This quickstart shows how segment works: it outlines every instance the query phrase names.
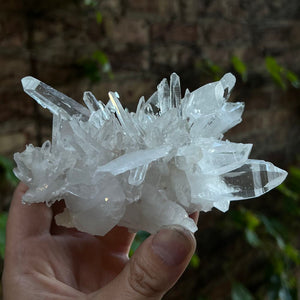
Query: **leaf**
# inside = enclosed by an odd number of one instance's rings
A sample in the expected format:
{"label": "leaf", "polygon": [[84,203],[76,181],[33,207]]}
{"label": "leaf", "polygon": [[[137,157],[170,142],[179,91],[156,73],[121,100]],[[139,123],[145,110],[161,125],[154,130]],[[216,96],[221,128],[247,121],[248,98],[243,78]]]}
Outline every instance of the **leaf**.
{"label": "leaf", "polygon": [[232,210],[231,211],[230,213],[233,220],[237,224],[240,229],[244,229],[245,227],[250,230],[254,230],[255,229],[259,226],[261,222],[259,218],[254,213],[249,210],[244,209],[246,208],[242,208],[236,211]]}
{"label": "leaf", "polygon": [[102,51],[98,50],[94,52],[92,57],[102,65],[104,65],[108,63],[109,61],[107,55]]}
{"label": "leaf", "polygon": [[283,90],[286,90],[286,82],[285,84],[283,77],[282,79],[282,74],[284,71],[284,69],[280,66],[279,66],[277,62],[273,57],[269,56],[268,55],[265,59],[266,68],[276,84],[280,86]]}
{"label": "leaf", "polygon": [[294,166],[290,168],[289,171],[291,177],[295,177],[300,183],[300,168],[294,167]]}
{"label": "leaf", "polygon": [[98,1],[96,0],[84,0],[84,3],[85,5],[95,7],[98,3]]}
{"label": "leaf", "polygon": [[300,168],[294,166],[289,168],[289,174],[285,183],[291,191],[292,191],[298,194],[297,200],[299,200],[300,192]]}
{"label": "leaf", "polygon": [[298,265],[300,265],[300,252],[295,248],[291,245],[290,244],[286,244],[284,248],[284,252],[286,255],[288,257],[295,263]]}
{"label": "leaf", "polygon": [[291,84],[296,88],[300,88],[300,81],[297,75],[294,73],[290,71],[286,71],[286,77]]}
{"label": "leaf", "polygon": [[254,247],[258,247],[261,243],[261,242],[256,233],[252,230],[246,229],[245,232],[245,236],[247,241],[250,245]]}
{"label": "leaf", "polygon": [[203,60],[197,60],[195,63],[195,67],[200,71],[206,74],[211,77],[215,80],[220,80],[220,79],[223,75],[224,72],[220,66],[214,63],[209,59],[205,59]]}
{"label": "leaf", "polygon": [[231,299],[234,300],[254,300],[253,296],[251,294],[246,288],[246,287],[239,283],[234,283],[233,287],[232,288],[231,295]]}
{"label": "leaf", "polygon": [[6,213],[0,213],[0,254],[3,259],[4,257],[5,248],[5,244],[6,226],[8,214]]}
{"label": "leaf", "polygon": [[92,59],[85,59],[78,63],[81,68],[81,73],[82,73],[93,82],[97,82],[101,80],[101,74],[98,65],[97,61],[96,61]]}
{"label": "leaf", "polygon": [[200,265],[200,259],[198,255],[196,254],[194,254],[191,259],[190,264],[191,267],[195,269],[197,269]]}
{"label": "leaf", "polygon": [[267,217],[264,215],[260,215],[260,219],[264,225],[267,232],[275,238],[278,239],[282,239],[282,236],[287,234],[286,231],[286,230],[280,222],[276,220],[272,219],[272,220]]}
{"label": "leaf", "polygon": [[273,276],[275,277],[270,278],[275,282],[280,283],[280,278],[277,276],[283,274],[285,270],[285,266],[282,256],[274,256],[272,259],[273,274],[277,274]]}
{"label": "leaf", "polygon": [[247,227],[249,230],[253,230],[260,224],[260,220],[258,218],[255,214],[248,210],[246,210],[245,213],[245,218],[247,223]]}
{"label": "leaf", "polygon": [[14,165],[13,161],[5,157],[0,155],[0,166],[3,170],[4,174],[4,178],[11,184],[14,186],[16,186],[17,185],[19,181],[15,175],[14,175],[13,171]]}
{"label": "leaf", "polygon": [[144,231],[138,231],[136,235],[134,240],[131,246],[131,248],[129,253],[129,257],[131,257],[133,254],[141,244],[144,240],[150,236],[150,234]]}
{"label": "leaf", "polygon": [[103,17],[100,11],[97,11],[96,14],[96,22],[99,24],[101,24],[103,20]]}
{"label": "leaf", "polygon": [[298,194],[294,192],[287,187],[285,183],[283,183],[276,188],[276,189],[280,191],[283,195],[294,200],[297,200],[298,196]]}
{"label": "leaf", "polygon": [[280,223],[276,220],[271,220],[265,216],[261,214],[260,218],[264,225],[266,230],[270,235],[274,237],[276,241],[278,246],[281,250],[284,249],[285,245],[285,242],[282,236],[287,234],[286,233],[286,232],[281,223]]}
{"label": "leaf", "polygon": [[231,59],[231,62],[235,70],[241,77],[243,81],[246,81],[247,79],[247,68],[245,64],[241,61],[239,57],[235,56],[234,55]]}
{"label": "leaf", "polygon": [[292,295],[291,295],[289,290],[285,287],[284,287],[280,289],[279,294],[279,299],[282,300],[293,300]]}

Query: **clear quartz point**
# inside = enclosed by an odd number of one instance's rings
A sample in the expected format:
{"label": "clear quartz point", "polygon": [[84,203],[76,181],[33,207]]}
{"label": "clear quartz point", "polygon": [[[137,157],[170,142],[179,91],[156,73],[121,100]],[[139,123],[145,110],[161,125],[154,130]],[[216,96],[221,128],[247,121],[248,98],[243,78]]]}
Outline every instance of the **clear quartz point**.
{"label": "clear quartz point", "polygon": [[33,99],[53,113],[52,142],[46,141],[40,148],[29,144],[22,153],[15,153],[14,158],[18,167],[14,170],[17,177],[29,187],[22,200],[25,204],[44,202],[50,206],[57,200],[64,199],[66,206],[64,212],[56,216],[57,224],[67,227],[74,227],[81,231],[96,235],[104,235],[117,225],[126,227],[132,231],[143,230],[154,233],[164,226],[173,225],[180,225],[193,232],[197,231],[197,226],[188,215],[196,211],[209,211],[214,207],[223,212],[227,211],[231,201],[257,197],[277,186],[286,178],[287,173],[267,161],[248,159],[252,144],[233,143],[223,139],[223,134],[241,121],[244,105],[240,102],[226,102],[235,83],[235,78],[231,73],[226,74],[218,81],[207,84],[191,92],[187,89],[182,99],[179,75],[172,73],[169,86],[167,79],[162,79],[153,95],[146,101],[142,96],[138,103],[136,112],[130,112],[122,106],[118,93],[109,91],[109,101],[105,105],[90,92],[85,92],[83,98],[87,108],[31,76],[22,79],[23,88]]}
{"label": "clear quartz point", "polygon": [[79,118],[85,121],[89,118],[89,113],[87,109],[83,106],[69,97],[51,87],[37,79],[31,76],[27,76],[22,79],[22,83],[24,91],[35,100],[43,107],[49,109],[53,114],[60,115],[66,119],[70,119],[74,116],[79,116]]}
{"label": "clear quartz point", "polygon": [[175,73],[172,73],[170,79],[170,95],[171,107],[178,107],[181,99],[181,93],[180,80],[179,76]]}
{"label": "clear quartz point", "polygon": [[260,196],[265,193],[274,188],[283,182],[287,176],[287,172],[273,165],[272,163],[261,160],[253,160],[249,159],[244,165],[239,168],[232,171],[223,175],[224,182],[230,187],[234,188],[234,192],[232,194],[234,200],[247,199],[256,197]]}
{"label": "clear quartz point", "polygon": [[166,78],[164,78],[160,83],[157,88],[158,94],[157,93],[158,101],[158,106],[162,115],[164,113],[166,112],[172,107],[171,103],[170,94],[170,89]]}
{"label": "clear quartz point", "polygon": [[89,91],[85,91],[84,94],[83,99],[86,105],[90,111],[91,113],[96,111],[100,109],[100,104],[97,100],[95,96]]}

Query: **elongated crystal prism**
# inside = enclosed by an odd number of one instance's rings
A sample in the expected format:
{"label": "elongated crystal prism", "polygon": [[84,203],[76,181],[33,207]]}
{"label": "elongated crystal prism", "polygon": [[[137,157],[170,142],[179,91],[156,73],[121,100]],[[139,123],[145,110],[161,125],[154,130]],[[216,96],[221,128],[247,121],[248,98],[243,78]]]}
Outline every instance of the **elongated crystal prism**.
{"label": "elongated crystal prism", "polygon": [[31,76],[27,76],[22,79],[22,83],[24,91],[41,105],[42,107],[47,108],[54,114],[59,115],[66,119],[70,119],[74,116],[77,116],[81,119],[86,121],[89,117],[89,113],[87,109],[77,102],[60,92],[56,90],[37,79]]}
{"label": "elongated crystal prism", "polygon": [[90,111],[91,113],[96,111],[100,109],[101,107],[100,103],[98,102],[96,98],[91,92],[87,91],[84,94],[83,99],[86,105]]}
{"label": "elongated crystal prism", "polygon": [[234,188],[234,191],[230,197],[232,200],[237,200],[257,197],[267,192],[282,183],[287,176],[287,172],[274,166],[272,163],[260,160],[256,160],[248,159],[244,165],[223,175],[224,180],[226,184]]}
{"label": "elongated crystal prism", "polygon": [[66,205],[65,211],[55,217],[57,224],[77,229],[95,235],[104,235],[116,225],[127,226],[131,231],[145,230],[151,233],[157,232],[164,225],[180,225],[193,232],[197,230],[196,224],[188,215],[196,211],[209,211],[214,207],[224,212],[228,210],[231,201],[257,197],[279,185],[288,176],[286,172],[265,161],[248,159],[252,145],[231,142],[222,140],[224,133],[240,122],[244,107],[243,103],[226,102],[235,83],[235,77],[229,73],[224,75],[220,81],[208,84],[192,92],[187,90],[182,99],[179,76],[173,72],[169,84],[164,78],[157,87],[157,91],[146,101],[141,97],[135,114],[123,108],[116,92],[109,92],[109,102],[105,105],[90,92],[85,92],[83,98],[87,108],[31,76],[23,78],[22,83],[25,91],[41,105],[53,112],[53,128],[52,143],[46,141],[41,148],[28,145],[25,151],[14,155],[17,167],[14,171],[17,177],[28,185],[29,189],[22,198],[23,203],[45,202],[49,205],[63,198]]}

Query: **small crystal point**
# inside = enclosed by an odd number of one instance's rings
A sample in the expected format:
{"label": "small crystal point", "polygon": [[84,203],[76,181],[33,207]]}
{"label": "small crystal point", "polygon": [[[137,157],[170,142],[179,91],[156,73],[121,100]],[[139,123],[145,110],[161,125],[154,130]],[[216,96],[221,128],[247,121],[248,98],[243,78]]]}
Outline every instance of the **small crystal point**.
{"label": "small crystal point", "polygon": [[100,109],[100,105],[96,98],[90,91],[85,91],[84,94],[83,99],[86,105],[90,111],[91,113]]}
{"label": "small crystal point", "polygon": [[89,118],[89,113],[87,109],[80,104],[69,97],[47,85],[39,80],[30,76],[28,76],[21,79],[24,91],[35,100],[43,107],[48,109],[54,114],[58,115],[60,114],[63,118],[68,119],[72,118],[72,116],[78,116],[81,120],[85,121]]}
{"label": "small crystal point", "polygon": [[39,84],[40,82],[39,80],[34,78],[35,77],[29,76],[27,76],[21,79],[21,81],[22,85],[24,90],[35,90]]}
{"label": "small crystal point", "polygon": [[234,75],[230,73],[226,73],[221,79],[220,81],[221,81],[224,91],[224,98],[228,99],[231,91],[234,86],[236,82],[236,79]]}
{"label": "small crystal point", "polygon": [[119,96],[118,93],[109,92],[110,103],[111,103],[117,115],[118,119],[124,130],[128,135],[136,140],[139,140],[139,132],[135,126],[134,125],[131,117],[129,113],[125,111],[119,100]]}
{"label": "small crystal point", "polygon": [[161,114],[165,113],[166,112],[172,107],[171,103],[170,94],[170,88],[169,86],[166,78],[164,78],[159,84],[157,87],[157,89],[158,95],[157,93],[158,99],[158,107],[160,110]]}
{"label": "small crystal point", "polygon": [[170,95],[171,107],[178,107],[180,103],[181,97],[181,93],[180,80],[179,76],[175,73],[172,73],[170,77]]}

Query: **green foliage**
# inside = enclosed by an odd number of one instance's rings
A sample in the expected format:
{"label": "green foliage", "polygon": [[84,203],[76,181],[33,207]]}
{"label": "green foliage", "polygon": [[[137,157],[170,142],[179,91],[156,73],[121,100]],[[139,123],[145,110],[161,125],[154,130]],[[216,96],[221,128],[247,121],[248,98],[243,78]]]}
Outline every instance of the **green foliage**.
{"label": "green foliage", "polygon": [[84,0],[84,4],[87,6],[91,6],[94,7],[98,5],[99,1],[97,0]]}
{"label": "green foliage", "polygon": [[190,266],[195,269],[199,268],[200,264],[200,260],[199,256],[195,253],[192,257],[190,262]]}
{"label": "green foliage", "polygon": [[[106,53],[101,50],[97,50],[90,55],[80,59],[77,64],[79,68],[80,74],[90,79],[91,83],[96,83],[100,81],[103,77],[107,77],[113,80],[113,74],[109,60]],[[98,25],[101,25],[103,21],[103,17],[102,12],[96,9],[99,7],[100,1],[98,0],[84,0],[84,4],[88,7],[90,7],[93,12],[94,10],[95,16],[95,20]]]}
{"label": "green foliage", "polygon": [[248,77],[247,71],[247,67],[244,62],[242,62],[240,58],[236,56],[232,56],[231,61],[232,64],[235,70],[241,77],[244,82],[247,81],[247,75]]}
{"label": "green foliage", "polygon": [[18,180],[14,174],[13,171],[14,165],[13,161],[5,157],[0,155],[0,177],[1,181],[0,185],[9,184],[13,185],[11,186],[16,186],[18,182]]}
{"label": "green foliage", "polygon": [[250,292],[246,289],[246,287],[239,283],[234,283],[231,292],[231,299],[234,300],[252,300],[254,299]]}
{"label": "green foliage", "polygon": [[[300,79],[295,73],[280,65],[278,63],[274,57],[270,56],[265,56],[265,62],[266,70],[271,77],[275,84],[281,88],[281,89],[286,90],[289,84],[296,88],[300,88]],[[209,59],[204,59],[200,60],[197,60],[195,64],[195,69],[199,72],[205,77],[211,80],[219,80],[225,73],[222,67],[215,63]],[[249,70],[246,64],[242,61],[240,57],[233,55],[231,58],[231,63],[234,70],[241,77],[244,82],[248,82],[248,74],[251,70]]]}
{"label": "green foliage", "polygon": [[283,68],[280,66],[279,66],[277,62],[273,57],[267,56],[265,59],[265,61],[266,67],[271,76],[275,83],[279,85],[282,89],[286,89],[286,85],[282,76],[283,74]]}
{"label": "green foliage", "polygon": [[196,70],[197,70],[204,74],[203,75],[204,77],[211,78],[214,80],[220,80],[224,73],[223,69],[218,65],[214,63],[211,60],[207,59],[203,59],[205,60],[200,60],[196,61],[195,66]]}
{"label": "green foliage", "polygon": [[285,75],[288,81],[296,88],[300,88],[300,81],[297,75],[291,71],[289,71],[285,69]]}
{"label": "green foliage", "polygon": [[[230,213],[232,220],[238,229],[244,231],[246,241],[260,253],[265,258],[265,263],[268,267],[266,275],[268,284],[265,289],[269,299],[277,300],[288,299],[296,299],[297,291],[295,268],[300,267],[300,251],[294,247],[294,242],[299,232],[299,226],[298,222],[300,214],[299,209],[300,179],[300,168],[292,167],[289,171],[289,176],[285,183],[277,188],[282,194],[281,203],[281,213],[283,217],[279,220],[268,216],[264,214],[241,208]],[[232,289],[232,299],[244,299],[248,299],[246,295],[243,296],[244,289],[239,285],[234,285]],[[285,220],[284,216],[288,216]],[[241,296],[238,298],[239,292]]]}
{"label": "green foliage", "polygon": [[4,257],[5,248],[5,244],[6,226],[8,214],[6,213],[0,213],[0,253],[2,260]]}
{"label": "green foliage", "polygon": [[144,231],[141,231],[137,232],[137,233],[133,242],[129,253],[129,257],[131,257],[133,254],[144,240],[149,237],[150,234]]}
{"label": "green foliage", "polygon": [[[13,172],[14,165],[13,161],[3,156],[0,156],[0,185],[1,191],[5,190],[8,186],[15,187],[18,183],[19,180],[16,178]],[[5,236],[6,228],[7,216],[8,216],[6,212],[0,212],[0,255],[2,259],[4,258],[5,242]]]}
{"label": "green foliage", "polygon": [[108,57],[107,56],[103,51],[99,50],[98,50],[93,53],[91,57],[87,57],[83,59],[81,59],[78,63],[79,66],[83,75],[90,79],[91,82],[96,83],[94,82],[98,82],[103,78],[101,77],[107,76],[112,79],[113,75]]}
{"label": "green foliage", "polygon": [[245,237],[247,241],[251,246],[256,247],[260,246],[261,244],[261,242],[256,232],[253,230],[246,228],[245,231]]}
{"label": "green foliage", "polygon": [[101,24],[103,20],[103,17],[100,11],[97,11],[96,14],[96,20],[98,24]]}
{"label": "green foliage", "polygon": [[284,90],[288,89],[287,88],[287,82],[290,82],[295,88],[299,88],[300,87],[300,83],[299,79],[296,74],[279,65],[275,59],[275,58],[271,56],[267,56],[265,59],[265,62],[267,70],[276,84]]}
{"label": "green foliage", "polygon": [[295,217],[300,217],[300,169],[296,167],[291,167],[289,170],[289,174],[287,180],[279,186],[278,185],[277,190],[281,192],[283,197],[284,197],[284,209],[290,216]]}

